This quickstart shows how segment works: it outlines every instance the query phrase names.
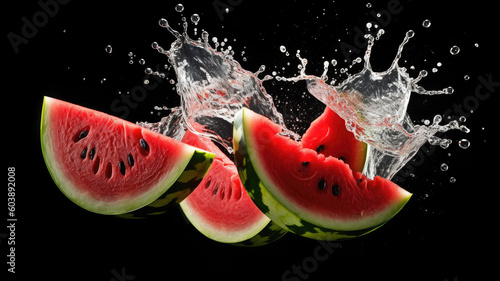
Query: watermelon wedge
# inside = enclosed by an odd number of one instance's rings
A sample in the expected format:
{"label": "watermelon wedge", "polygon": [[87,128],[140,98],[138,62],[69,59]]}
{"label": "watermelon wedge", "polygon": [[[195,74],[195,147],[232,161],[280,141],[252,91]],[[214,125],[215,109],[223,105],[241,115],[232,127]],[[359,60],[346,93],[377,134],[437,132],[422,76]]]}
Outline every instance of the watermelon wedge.
{"label": "watermelon wedge", "polygon": [[214,154],[201,150],[115,117],[96,111],[45,96],[43,104],[41,123],[41,141],[42,151],[46,165],[55,183],[66,196],[80,207],[99,214],[118,215],[123,214],[124,217],[143,217],[147,215],[164,213],[169,205],[181,202],[201,181],[212,163]]}
{"label": "watermelon wedge", "polygon": [[282,227],[294,233],[310,238],[324,240],[336,240],[357,237],[370,232],[381,226],[401,210],[410,198],[411,194],[390,181],[379,177],[370,180],[359,172],[353,172],[347,164],[337,158],[324,156],[311,149],[303,148],[301,144],[285,136],[280,135],[281,128],[265,117],[244,108],[236,115],[233,136],[236,164],[243,184],[256,204],[269,218]]}
{"label": "watermelon wedge", "polygon": [[[193,146],[215,153],[215,159],[208,173],[200,184],[180,205],[188,220],[205,236],[217,242],[228,243],[239,246],[259,246],[271,243],[282,236],[287,232],[272,221],[258,209],[249,196],[242,184],[235,165],[211,140],[197,135],[187,130],[182,141]],[[197,129],[202,128],[198,125]]]}
{"label": "watermelon wedge", "polygon": [[324,111],[317,119],[313,121],[301,140],[302,147],[311,149],[326,156],[332,156],[341,160],[348,164],[353,171],[362,172],[365,165],[367,153],[367,144],[356,139],[353,133],[348,131],[345,125],[345,121],[327,106]]}

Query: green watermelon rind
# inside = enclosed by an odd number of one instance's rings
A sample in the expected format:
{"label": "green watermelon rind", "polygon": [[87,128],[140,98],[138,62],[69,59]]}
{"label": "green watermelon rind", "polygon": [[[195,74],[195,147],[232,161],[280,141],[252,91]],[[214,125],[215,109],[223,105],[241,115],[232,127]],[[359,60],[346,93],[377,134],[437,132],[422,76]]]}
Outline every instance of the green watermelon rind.
{"label": "green watermelon rind", "polygon": [[144,194],[138,198],[121,200],[120,203],[114,203],[106,204],[93,199],[88,195],[77,192],[77,188],[74,185],[64,174],[54,156],[55,152],[51,145],[48,134],[48,121],[46,117],[50,106],[54,99],[48,97],[44,97],[41,118],[40,133],[41,149],[46,166],[54,182],[61,192],[73,202],[77,205],[89,211],[100,214],[107,215],[118,215],[125,218],[140,218],[163,213],[173,205],[179,203],[190,194],[193,189],[200,183],[207,172],[214,158],[214,154],[203,150],[192,147],[186,145],[184,156],[179,161],[168,173],[151,188],[152,191]]}
{"label": "green watermelon rind", "polygon": [[250,196],[260,210],[268,216],[273,221],[281,227],[293,233],[309,238],[320,240],[331,240],[329,241],[348,239],[358,237],[369,233],[382,226],[401,210],[410,198],[412,194],[408,193],[408,196],[392,209],[392,215],[388,217],[383,221],[361,229],[345,230],[334,229],[327,227],[321,226],[316,223],[312,223],[302,217],[300,217],[283,205],[269,189],[268,186],[272,185],[271,181],[266,177],[264,172],[255,167],[253,163],[258,163],[257,157],[252,151],[244,132],[244,116],[246,109],[242,109],[235,117],[233,136],[235,155],[235,160],[241,180]]}
{"label": "green watermelon rind", "polygon": [[191,159],[177,179],[170,188],[153,202],[143,207],[131,212],[119,215],[117,216],[124,218],[132,218],[137,219],[146,218],[150,216],[163,214],[173,207],[183,202],[201,182],[212,164],[214,155],[212,153],[200,150],[195,150]]}

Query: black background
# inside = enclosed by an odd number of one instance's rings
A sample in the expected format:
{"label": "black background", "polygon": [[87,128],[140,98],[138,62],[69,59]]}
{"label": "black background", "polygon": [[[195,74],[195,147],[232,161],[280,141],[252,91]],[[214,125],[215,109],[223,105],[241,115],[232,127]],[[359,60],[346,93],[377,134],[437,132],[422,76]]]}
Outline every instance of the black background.
{"label": "black background", "polygon": [[[22,35],[23,16],[30,21],[43,8],[35,1],[16,1],[2,7],[4,72],[7,78],[3,80],[3,150],[5,179],[8,167],[16,168],[16,274],[8,274],[6,262],[2,262],[0,275],[15,280],[39,279],[62,280],[120,280],[115,275],[125,273],[129,280],[195,280],[212,278],[216,280],[281,280],[286,271],[305,264],[302,277],[290,273],[292,280],[478,280],[487,275],[496,279],[494,264],[498,243],[492,242],[498,220],[493,194],[498,186],[493,179],[497,166],[493,146],[499,87],[493,86],[487,99],[474,99],[475,89],[485,80],[500,81],[497,39],[499,25],[496,19],[494,2],[420,1],[401,1],[396,13],[387,18],[388,1],[371,1],[371,9],[366,6],[367,1],[233,1],[185,1],[182,14],[173,10],[178,1],[105,1],[97,2],[73,0],[59,6],[59,10],[44,21],[43,16],[38,18],[40,27],[15,51],[8,34]],[[39,127],[42,98],[46,95],[116,115],[111,106],[114,100],[142,83],[145,78],[144,68],[167,64],[167,59],[149,47],[154,40],[167,49],[175,37],[157,25],[162,16],[180,31],[181,17],[197,13],[202,17],[197,30],[204,29],[221,41],[226,38],[236,52],[235,57],[246,70],[255,71],[263,64],[267,66],[266,75],[275,70],[282,75],[295,75],[299,62],[294,56],[297,49],[310,61],[306,72],[320,76],[324,60],[339,60],[338,69],[349,65],[340,46],[351,45],[353,50],[348,59],[363,55],[364,47],[357,34],[357,29],[364,30],[367,22],[377,23],[376,12],[382,13],[378,23],[387,32],[374,46],[372,64],[377,71],[388,67],[406,31],[412,29],[417,33],[404,50],[401,65],[416,68],[409,73],[415,77],[420,69],[427,69],[430,74],[420,83],[431,90],[454,86],[455,94],[448,96],[412,96],[409,113],[417,123],[465,103],[475,111],[465,113],[471,133],[451,132],[446,134],[454,143],[446,150],[425,145],[420,154],[400,174],[399,185],[414,193],[413,198],[399,214],[382,228],[364,237],[344,242],[323,261],[311,261],[319,242],[289,234],[271,245],[255,248],[243,248],[216,243],[199,234],[183,217],[178,208],[162,216],[142,221],[131,221],[93,214],[73,205],[54,185],[44,165],[39,142]],[[302,132],[324,107],[309,96],[301,97],[306,90],[304,84],[280,83],[274,80],[263,83],[291,127]],[[177,78],[171,70],[166,80],[160,83],[124,117],[131,121],[158,121],[161,114],[153,110],[154,105],[177,106],[179,99],[169,80]],[[8,230],[2,226],[0,241],[2,261],[6,260]],[[471,140],[471,147],[464,151],[456,144],[462,137]],[[452,45],[461,46],[461,52],[456,57],[449,54]],[[424,19],[431,19],[432,25],[427,30],[421,26]],[[4,203],[3,225],[7,225],[7,199]],[[133,65],[128,64],[128,52],[136,54]],[[329,77],[345,78],[330,68]],[[279,51],[280,45],[287,46],[289,57]],[[447,163],[450,168],[444,172],[439,169],[440,163]],[[230,13],[218,13],[225,5],[230,9]],[[110,55],[104,51],[108,44],[114,49]],[[145,58],[146,65],[138,65],[139,58]],[[454,120],[462,114],[451,113]],[[191,23],[188,33],[194,37]],[[452,176],[458,180],[454,183],[448,181]],[[5,188],[1,198],[8,196]]]}

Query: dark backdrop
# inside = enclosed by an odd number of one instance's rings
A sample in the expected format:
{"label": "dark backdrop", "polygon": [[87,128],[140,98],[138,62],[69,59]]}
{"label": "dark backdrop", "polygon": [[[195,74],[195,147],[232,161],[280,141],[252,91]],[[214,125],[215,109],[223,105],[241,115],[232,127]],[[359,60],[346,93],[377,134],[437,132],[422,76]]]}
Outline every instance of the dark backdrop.
{"label": "dark backdrop", "polygon": [[[62,280],[195,280],[211,278],[217,280],[476,280],[485,275],[496,278],[492,262],[496,258],[494,234],[497,218],[494,203],[496,159],[493,150],[500,77],[497,67],[499,60],[497,43],[498,27],[494,6],[486,1],[461,2],[453,1],[371,1],[371,6],[365,1],[257,1],[243,0],[185,1],[182,15],[173,9],[177,1],[11,1],[2,8],[4,66],[3,113],[4,178],[9,167],[15,167],[16,185],[15,274],[7,273],[8,265],[3,261],[0,275],[15,280],[39,279]],[[372,63],[377,70],[387,69],[407,29],[413,29],[417,33],[404,50],[402,61],[414,77],[423,68],[431,74],[421,82],[428,89],[456,88],[452,96],[412,96],[409,112],[414,120],[431,119],[436,114],[446,114],[456,119],[463,114],[472,133],[447,132],[453,143],[447,150],[426,145],[412,162],[398,174],[398,184],[414,193],[413,198],[399,214],[382,228],[364,237],[340,243],[323,243],[289,234],[271,245],[255,248],[242,248],[216,243],[199,234],[183,217],[178,208],[162,216],[146,220],[132,221],[92,214],[71,203],[54,185],[44,165],[39,142],[39,123],[43,96],[47,95],[136,121],[158,121],[162,112],[153,111],[155,105],[177,106],[179,99],[169,79],[177,79],[172,71],[139,102],[125,114],[112,108],[113,102],[135,87],[143,85],[145,67],[162,67],[168,61],[149,46],[154,41],[167,48],[175,37],[157,25],[162,16],[180,31],[181,16],[190,17],[194,12],[202,16],[197,30],[204,29],[221,41],[226,38],[235,51],[235,57],[246,70],[255,71],[263,64],[267,66],[266,75],[274,71],[290,76],[297,72],[296,49],[309,60],[308,73],[321,75],[324,60],[337,59],[337,69],[348,66],[352,59],[362,55],[366,43],[360,35],[365,32],[367,22],[383,27],[386,33],[374,48]],[[291,126],[302,133],[324,107],[307,95],[305,85],[268,81],[264,84]],[[6,198],[3,204],[4,221],[0,230],[1,261],[10,253],[7,204]],[[462,137],[471,140],[471,147],[464,151],[456,144]],[[456,57],[449,54],[452,45],[460,46],[461,51]],[[431,19],[431,27],[426,29],[421,26],[425,19]],[[289,57],[279,51],[280,45],[287,46]],[[128,52],[135,53],[134,64],[129,64]],[[330,69],[329,77],[346,78]],[[447,163],[450,169],[444,172],[439,169],[441,163]],[[104,52],[107,45],[112,45],[112,54]],[[318,251],[326,255],[319,259],[314,255]],[[7,186],[0,194],[7,198]],[[140,57],[146,61],[145,65],[138,64]],[[450,183],[450,177],[456,177],[456,183]]]}

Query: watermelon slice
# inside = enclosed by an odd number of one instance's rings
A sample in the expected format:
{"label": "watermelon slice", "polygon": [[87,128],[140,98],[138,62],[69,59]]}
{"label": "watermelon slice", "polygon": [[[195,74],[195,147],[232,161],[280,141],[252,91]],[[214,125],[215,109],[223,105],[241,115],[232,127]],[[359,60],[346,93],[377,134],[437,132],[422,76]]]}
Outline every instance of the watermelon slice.
{"label": "watermelon slice", "polygon": [[[46,165],[54,181],[61,191],[72,201],[83,208],[96,213],[114,215],[123,214],[127,217],[141,217],[151,214],[162,214],[169,205],[180,202],[199,184],[212,163],[214,155],[115,117],[96,111],[45,96],[43,104],[41,123],[41,146]],[[138,210],[130,215],[126,213]]]}
{"label": "watermelon slice", "polygon": [[353,133],[348,131],[345,125],[345,121],[327,106],[324,111],[317,119],[313,121],[301,140],[302,147],[311,149],[326,156],[332,156],[341,160],[348,164],[353,171],[362,172],[364,168],[367,154],[367,144],[356,139]]}
{"label": "watermelon slice", "polygon": [[284,235],[286,231],[274,223],[255,206],[242,184],[235,165],[211,140],[199,136],[188,130],[182,141],[186,143],[215,153],[215,158],[211,168],[201,183],[180,205],[184,213],[194,227],[207,237],[218,242],[227,243],[242,246],[261,246],[272,242]]}
{"label": "watermelon slice", "polygon": [[235,161],[243,184],[260,210],[281,227],[303,236],[315,239],[332,240],[351,238],[363,235],[381,226],[401,210],[410,198],[411,194],[390,181],[379,177],[370,180],[359,172],[353,172],[344,161],[319,154],[314,150],[302,147],[300,143],[280,134],[282,128],[265,117],[244,108],[236,116],[234,126],[234,135]]}

